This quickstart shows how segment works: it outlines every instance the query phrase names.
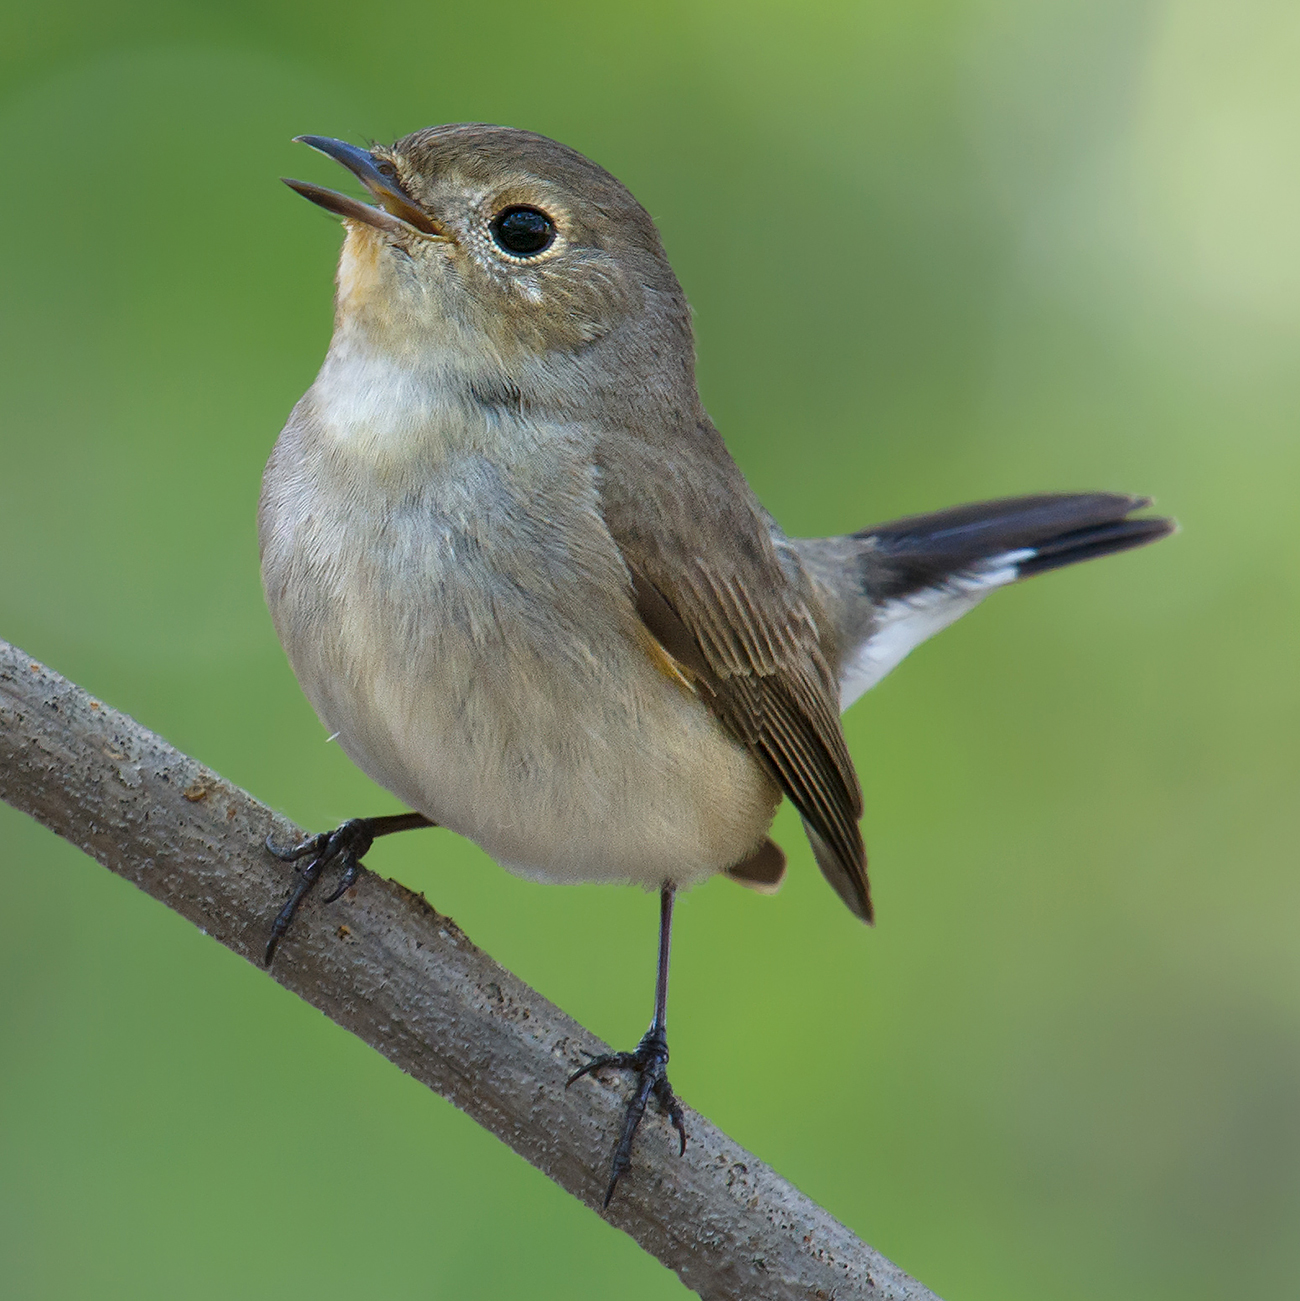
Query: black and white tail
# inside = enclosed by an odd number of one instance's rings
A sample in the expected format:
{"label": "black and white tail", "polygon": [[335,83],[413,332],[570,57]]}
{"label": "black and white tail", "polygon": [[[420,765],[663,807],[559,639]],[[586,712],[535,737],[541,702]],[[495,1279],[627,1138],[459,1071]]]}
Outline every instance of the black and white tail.
{"label": "black and white tail", "polygon": [[1150,505],[1149,499],[1118,494],[1092,493],[1028,496],[971,504],[873,526],[845,538],[800,540],[794,544],[825,594],[841,633],[841,708],[846,708],[897,665],[912,649],[974,607],[992,590],[1035,574],[1153,542],[1174,530],[1174,521],[1158,517],[1128,518],[1134,512]]}

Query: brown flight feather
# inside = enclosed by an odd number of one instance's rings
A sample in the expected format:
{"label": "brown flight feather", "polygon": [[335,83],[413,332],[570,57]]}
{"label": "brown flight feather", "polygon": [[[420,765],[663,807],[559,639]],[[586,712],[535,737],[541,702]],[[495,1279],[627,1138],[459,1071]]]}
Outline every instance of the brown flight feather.
{"label": "brown flight feather", "polygon": [[[865,853],[858,824],[862,811],[861,791],[839,722],[837,681],[819,636],[818,615],[805,586],[783,564],[772,541],[769,521],[724,450],[715,429],[701,425],[688,461],[627,438],[602,465],[606,521],[631,571],[639,615],[659,643],[702,687],[699,697],[738,742],[747,748],[802,813],[822,872],[853,913],[868,922],[872,917]],[[655,476],[633,473],[637,452],[649,460],[657,450]],[[636,510],[623,509],[622,484],[637,484]]]}

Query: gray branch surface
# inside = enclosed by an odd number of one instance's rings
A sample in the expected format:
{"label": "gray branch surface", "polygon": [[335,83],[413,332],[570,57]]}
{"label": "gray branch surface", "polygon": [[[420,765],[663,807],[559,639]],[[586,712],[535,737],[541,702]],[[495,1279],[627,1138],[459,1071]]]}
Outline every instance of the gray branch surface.
{"label": "gray branch surface", "polygon": [[[450,919],[397,883],[366,872],[341,912],[306,901],[268,974],[462,1110],[598,1214],[625,1103],[621,1081],[584,1079],[565,1091],[566,1076],[605,1045],[476,947]],[[4,641],[0,641],[0,796],[258,966],[271,921],[287,895],[291,871],[262,848],[269,832],[284,844],[301,837],[301,830],[125,715],[111,709]],[[661,1116],[648,1113],[638,1136],[633,1169],[622,1181],[606,1216],[704,1298],[938,1300],[769,1168],[689,1108],[687,1153],[679,1159],[675,1135]]]}

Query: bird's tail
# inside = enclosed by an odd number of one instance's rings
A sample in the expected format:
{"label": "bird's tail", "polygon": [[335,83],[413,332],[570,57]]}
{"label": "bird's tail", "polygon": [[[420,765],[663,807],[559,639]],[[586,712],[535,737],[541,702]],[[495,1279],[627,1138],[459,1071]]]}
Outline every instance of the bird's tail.
{"label": "bird's tail", "polygon": [[966,612],[997,587],[1056,568],[1150,543],[1174,531],[1174,521],[1158,517],[1129,517],[1150,504],[1150,499],[1107,493],[1026,496],[976,503],[891,521],[842,538],[799,540],[794,543],[836,623],[841,659],[841,702],[844,709],[900,662],[910,650]]}

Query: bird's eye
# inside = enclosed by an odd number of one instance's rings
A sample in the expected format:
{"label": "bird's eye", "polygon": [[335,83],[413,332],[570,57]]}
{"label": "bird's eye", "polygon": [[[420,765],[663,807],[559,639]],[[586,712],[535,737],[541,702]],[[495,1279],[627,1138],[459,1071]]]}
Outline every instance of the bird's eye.
{"label": "bird's eye", "polygon": [[377,158],[374,163],[375,169],[386,178],[390,180],[396,180],[398,175],[395,165],[389,160],[382,158]]}
{"label": "bird's eye", "polygon": [[491,229],[495,242],[505,251],[515,256],[526,257],[534,255],[546,249],[553,241],[556,233],[554,221],[544,212],[531,206],[511,206],[498,213],[491,223]]}

